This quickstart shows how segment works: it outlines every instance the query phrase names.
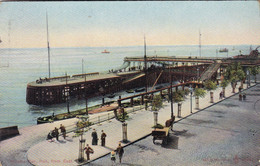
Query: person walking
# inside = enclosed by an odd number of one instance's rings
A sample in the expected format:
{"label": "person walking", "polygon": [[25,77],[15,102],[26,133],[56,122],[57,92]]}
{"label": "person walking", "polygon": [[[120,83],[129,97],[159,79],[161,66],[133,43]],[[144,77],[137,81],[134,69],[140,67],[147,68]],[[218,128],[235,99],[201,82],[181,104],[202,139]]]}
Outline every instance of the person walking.
{"label": "person walking", "polygon": [[92,145],[97,145],[98,143],[98,137],[95,129],[93,129],[93,131],[91,135],[92,135]]}
{"label": "person walking", "polygon": [[124,150],[122,146],[121,147],[121,143],[119,143],[119,145],[116,150],[116,152],[119,156],[119,162],[121,163],[122,158],[124,153]]}
{"label": "person walking", "polygon": [[114,149],[111,153],[111,157],[112,165],[114,165],[116,161],[115,153]]}
{"label": "person walking", "polygon": [[55,127],[54,130],[54,136],[55,136],[57,141],[59,141],[59,132],[57,127]]}
{"label": "person walking", "polygon": [[105,134],[103,130],[100,132],[102,132],[101,137],[101,146],[105,146],[106,132]]}
{"label": "person walking", "polygon": [[66,132],[65,125],[64,127],[61,123],[60,125],[60,129],[64,139],[66,139]]}
{"label": "person walking", "polygon": [[90,160],[90,154],[93,154],[94,152],[94,150],[87,144],[85,148],[84,148],[87,158],[87,160]]}

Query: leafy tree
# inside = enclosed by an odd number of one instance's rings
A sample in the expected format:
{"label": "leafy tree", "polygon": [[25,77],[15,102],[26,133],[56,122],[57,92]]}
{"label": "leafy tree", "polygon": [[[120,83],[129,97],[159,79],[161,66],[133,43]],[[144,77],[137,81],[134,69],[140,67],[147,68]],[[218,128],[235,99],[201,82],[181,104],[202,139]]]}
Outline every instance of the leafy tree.
{"label": "leafy tree", "polygon": [[163,106],[163,102],[161,96],[162,95],[157,95],[155,96],[154,96],[151,104],[152,106],[152,110],[157,111],[159,111]]}
{"label": "leafy tree", "polygon": [[204,88],[208,91],[210,91],[210,100],[211,98],[210,102],[213,103],[214,102],[213,99],[214,94],[213,89],[214,91],[217,87],[217,84],[211,80],[206,80],[208,81],[204,82]]}
{"label": "leafy tree", "polygon": [[233,93],[235,93],[235,89],[238,81],[241,81],[241,87],[243,87],[243,81],[245,80],[246,76],[244,71],[243,70],[241,65],[239,64],[241,63],[233,63],[227,67],[225,72],[224,74],[224,78],[227,80],[229,80],[233,89]]}
{"label": "leafy tree", "polygon": [[255,79],[255,84],[257,82],[257,78],[256,75],[260,73],[260,67],[258,66],[252,66],[254,67],[250,67],[249,70],[250,74],[254,75]]}
{"label": "leafy tree", "polygon": [[220,87],[221,85],[223,93],[223,97],[225,97],[225,89],[228,85],[229,84],[229,80],[225,80],[225,79],[221,82]]}
{"label": "leafy tree", "polygon": [[207,80],[204,84],[205,89],[209,91],[215,90],[217,87],[216,83],[211,80]]}
{"label": "leafy tree", "polygon": [[194,93],[194,94],[196,101],[196,108],[199,109],[199,98],[201,98],[199,97],[204,98],[206,94],[206,92],[204,89],[200,88],[195,88]]}
{"label": "leafy tree", "polygon": [[181,112],[181,107],[182,103],[180,103],[184,100],[185,92],[183,90],[179,90],[175,92],[173,92],[172,99],[173,97],[173,102],[178,103],[178,113],[177,117],[180,117],[181,115],[180,116]]}

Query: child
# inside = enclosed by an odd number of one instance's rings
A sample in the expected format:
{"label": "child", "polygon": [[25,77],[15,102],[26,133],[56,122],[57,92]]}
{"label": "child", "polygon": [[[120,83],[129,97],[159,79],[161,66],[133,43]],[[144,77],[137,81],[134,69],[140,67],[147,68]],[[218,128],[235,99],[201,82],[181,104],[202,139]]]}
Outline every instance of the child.
{"label": "child", "polygon": [[114,165],[116,160],[115,153],[115,151],[112,151],[111,153],[111,157],[112,165]]}

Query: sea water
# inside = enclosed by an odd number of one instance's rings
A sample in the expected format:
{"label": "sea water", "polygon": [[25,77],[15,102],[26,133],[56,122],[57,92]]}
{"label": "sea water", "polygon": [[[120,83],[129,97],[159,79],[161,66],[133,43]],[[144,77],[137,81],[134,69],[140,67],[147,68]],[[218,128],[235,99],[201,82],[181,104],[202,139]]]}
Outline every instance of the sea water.
{"label": "sea water", "polygon": [[[35,125],[37,117],[67,112],[67,108],[65,103],[41,107],[35,107],[26,103],[26,91],[27,83],[37,80],[39,77],[43,78],[48,77],[48,56],[46,48],[6,49],[0,48],[0,127],[5,127],[15,125],[22,127],[33,125]],[[127,47],[95,47],[73,48],[51,48],[50,68],[51,72],[51,77],[62,76],[66,73],[70,75],[95,72],[106,72],[111,69],[116,68],[122,65],[125,57],[136,56],[144,56],[144,50],[143,46],[131,46]],[[186,56],[199,57],[199,46],[147,46],[147,56]],[[201,57],[229,57],[240,54],[248,54],[250,46],[248,45],[225,46],[215,45],[201,46]],[[70,102],[70,109],[71,111],[84,108],[85,104],[84,100],[74,100]],[[89,99],[88,105],[91,106],[102,102],[101,98],[99,97],[93,99]],[[220,53],[217,51],[222,48],[228,48],[230,52]],[[105,49],[111,53],[108,54],[100,53]],[[254,45],[252,48],[256,48]]]}

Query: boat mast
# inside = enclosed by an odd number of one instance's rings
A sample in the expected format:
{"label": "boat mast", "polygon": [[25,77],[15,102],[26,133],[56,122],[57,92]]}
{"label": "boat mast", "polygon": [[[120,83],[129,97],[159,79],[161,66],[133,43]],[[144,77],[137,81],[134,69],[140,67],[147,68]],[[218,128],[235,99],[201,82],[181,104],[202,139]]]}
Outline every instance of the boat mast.
{"label": "boat mast", "polygon": [[201,33],[199,29],[199,55],[201,58]]}
{"label": "boat mast", "polygon": [[144,68],[145,76],[145,80],[146,94],[147,92],[148,87],[147,84],[147,62],[146,49],[146,40],[144,35]]}
{"label": "boat mast", "polygon": [[46,26],[47,30],[47,41],[48,55],[48,64],[49,78],[51,77],[50,70],[50,52],[49,41],[49,37],[48,24],[48,14],[46,10],[46,24],[47,28]]}

